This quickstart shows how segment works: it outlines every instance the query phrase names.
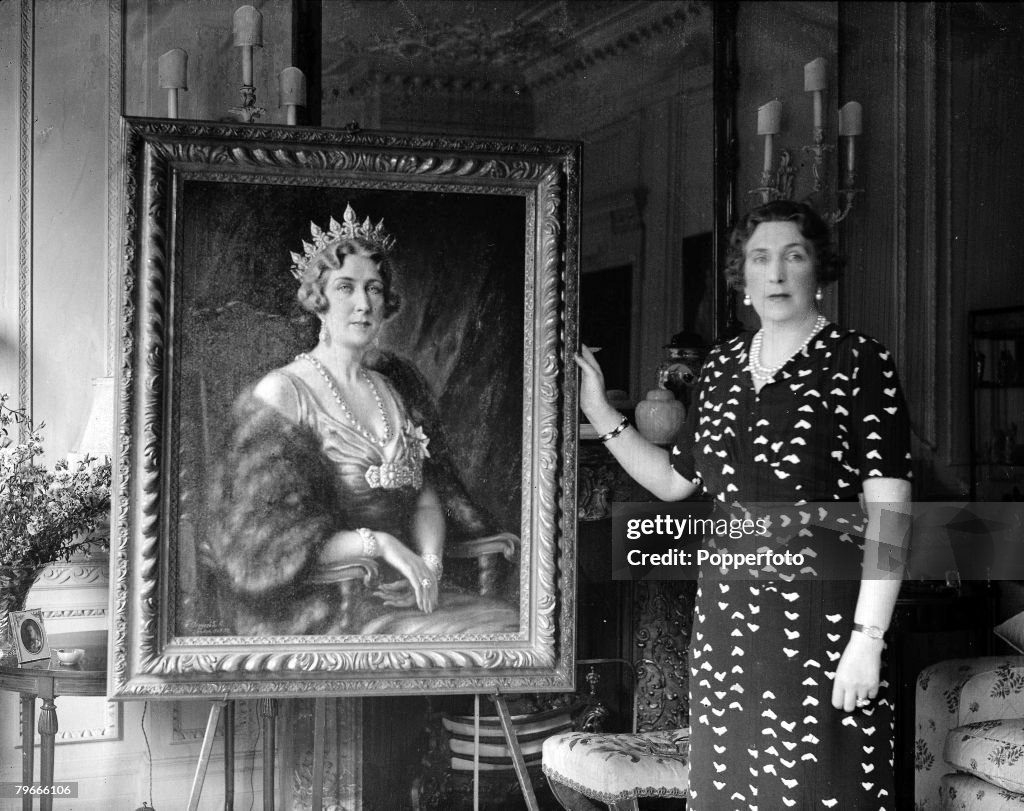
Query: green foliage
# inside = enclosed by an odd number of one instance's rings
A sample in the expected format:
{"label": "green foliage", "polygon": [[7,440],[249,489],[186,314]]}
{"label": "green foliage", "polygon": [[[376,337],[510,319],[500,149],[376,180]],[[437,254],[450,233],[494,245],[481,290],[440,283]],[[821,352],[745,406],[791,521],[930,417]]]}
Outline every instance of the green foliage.
{"label": "green foliage", "polygon": [[38,458],[43,454],[42,424],[35,428],[27,413],[7,406],[8,394],[0,394],[0,568],[40,567],[57,561],[66,561],[75,553],[93,546],[109,548],[109,538],[94,539],[89,536],[110,514],[111,462],[87,458],[71,467],[66,459],[57,462],[51,471],[39,463]]}

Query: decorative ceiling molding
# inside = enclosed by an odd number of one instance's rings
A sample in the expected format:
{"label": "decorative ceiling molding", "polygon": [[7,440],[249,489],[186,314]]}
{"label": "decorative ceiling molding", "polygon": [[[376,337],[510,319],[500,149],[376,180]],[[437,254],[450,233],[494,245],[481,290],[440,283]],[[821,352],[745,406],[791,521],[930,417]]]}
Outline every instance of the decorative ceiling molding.
{"label": "decorative ceiling molding", "polygon": [[[659,3],[625,4],[631,10],[626,20],[621,18],[607,22],[577,39],[577,51],[567,58],[565,53],[550,55],[530,66],[526,72],[527,87],[535,89],[567,79],[596,65],[648,47],[653,42],[673,33],[686,33],[695,19],[702,17],[710,19],[710,11],[704,2],[660,2]],[[710,61],[710,40],[706,44],[707,54],[701,58]],[[709,22],[705,27],[710,31]]]}
{"label": "decorative ceiling molding", "polygon": [[[348,91],[357,94],[370,89],[399,89],[411,92],[470,92],[489,95],[523,95],[525,91],[553,84],[587,70],[591,66],[650,48],[651,44],[672,37],[679,45],[679,58],[692,42],[698,51],[694,61],[710,61],[710,5],[699,0],[657,0],[653,2],[606,2],[602,0],[504,3],[505,15],[472,16],[473,5],[450,7],[445,15],[428,3],[412,7],[439,11],[431,18],[425,12],[414,18],[403,17],[403,24],[387,26],[387,3],[373,6],[381,24],[368,31],[366,13],[353,3],[348,14],[341,14],[334,24],[347,26],[345,33],[332,38],[330,30],[325,30],[325,51],[340,55],[324,72],[348,77]],[[690,37],[691,23],[698,34]]]}

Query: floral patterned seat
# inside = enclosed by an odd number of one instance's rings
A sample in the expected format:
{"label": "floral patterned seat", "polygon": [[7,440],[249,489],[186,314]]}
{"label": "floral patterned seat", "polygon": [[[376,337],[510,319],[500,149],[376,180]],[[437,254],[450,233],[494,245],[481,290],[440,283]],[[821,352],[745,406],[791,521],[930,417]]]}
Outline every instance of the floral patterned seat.
{"label": "floral patterned seat", "polygon": [[1024,811],[1024,656],[948,660],[924,669],[917,679],[915,762],[915,811],[937,811],[942,808],[963,811]]}
{"label": "floral patterned seat", "polygon": [[571,796],[565,788],[606,804],[610,809],[638,809],[638,797],[685,798],[688,790],[689,765],[688,761],[689,727],[675,730],[626,734],[602,734],[586,732],[574,732],[551,737],[544,742],[542,760],[543,770],[558,800]]}

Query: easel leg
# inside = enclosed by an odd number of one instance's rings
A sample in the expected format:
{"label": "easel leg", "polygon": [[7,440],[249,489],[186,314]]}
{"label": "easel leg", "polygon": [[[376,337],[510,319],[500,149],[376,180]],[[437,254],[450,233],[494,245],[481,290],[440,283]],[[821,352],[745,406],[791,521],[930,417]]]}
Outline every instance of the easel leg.
{"label": "easel leg", "polygon": [[274,811],[275,799],[275,783],[274,779],[276,764],[276,720],[277,708],[275,699],[260,699],[258,705],[258,711],[263,723],[263,787],[264,799],[263,803],[264,811]]}
{"label": "easel leg", "polygon": [[217,727],[222,712],[227,702],[223,701],[217,701],[211,706],[203,741],[187,807],[189,811],[197,810],[212,750]]}
{"label": "easel leg", "polygon": [[325,766],[325,755],[326,743],[325,739],[326,723],[326,698],[315,698],[314,703],[314,737],[311,811],[323,811],[323,786]]}
{"label": "easel leg", "polygon": [[528,811],[539,811],[539,807],[522,753],[518,738],[512,725],[511,718],[505,698],[501,693],[496,691],[494,700],[506,739],[506,744],[512,756],[514,768],[519,782]]}

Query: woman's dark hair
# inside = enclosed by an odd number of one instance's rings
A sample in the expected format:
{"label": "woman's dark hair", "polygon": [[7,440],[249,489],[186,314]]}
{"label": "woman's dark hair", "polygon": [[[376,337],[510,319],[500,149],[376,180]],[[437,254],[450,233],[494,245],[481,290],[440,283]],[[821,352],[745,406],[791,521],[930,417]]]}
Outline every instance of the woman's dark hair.
{"label": "woman's dark hair", "polygon": [[767,222],[795,222],[801,236],[810,244],[815,262],[816,279],[821,284],[827,284],[835,281],[841,276],[845,262],[835,251],[833,247],[831,229],[812,207],[805,203],[778,199],[751,210],[735,226],[730,237],[724,273],[728,287],[742,291],[745,287],[744,274],[745,247],[758,225]]}
{"label": "woman's dark hair", "polygon": [[401,299],[393,289],[394,264],[389,254],[380,252],[376,246],[365,240],[358,238],[350,238],[341,240],[324,248],[304,273],[297,295],[298,300],[303,309],[314,314],[320,314],[328,308],[328,301],[324,294],[325,276],[328,271],[341,269],[347,256],[354,255],[368,258],[376,263],[384,288],[384,317],[388,318],[398,311]]}

